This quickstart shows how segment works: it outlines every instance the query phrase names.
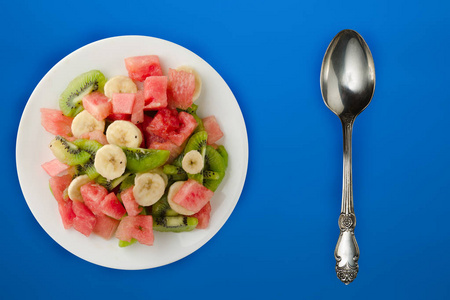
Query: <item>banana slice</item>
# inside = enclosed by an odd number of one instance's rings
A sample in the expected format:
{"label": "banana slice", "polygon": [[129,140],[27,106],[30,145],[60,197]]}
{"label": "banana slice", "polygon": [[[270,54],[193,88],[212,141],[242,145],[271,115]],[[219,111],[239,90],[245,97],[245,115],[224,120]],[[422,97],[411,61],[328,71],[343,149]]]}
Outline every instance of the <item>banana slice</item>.
{"label": "banana slice", "polygon": [[165,183],[165,187],[167,186],[168,182],[168,178],[167,174],[164,173],[163,168],[164,167],[158,167],[158,168],[150,170],[150,171],[147,172],[150,173],[154,173],[160,175],[163,179]]}
{"label": "banana slice", "polygon": [[199,74],[191,67],[183,65],[183,66],[178,67],[176,70],[180,71],[180,70],[188,72],[194,74],[195,78],[195,88],[193,96],[193,101],[196,101],[200,95],[202,86],[202,80]]}
{"label": "banana slice", "polygon": [[84,134],[94,131],[99,130],[103,133],[105,126],[105,120],[99,121],[87,111],[83,109],[83,111],[76,115],[72,122],[71,126],[71,130],[74,136],[78,138]]}
{"label": "banana slice", "polygon": [[181,188],[184,183],[184,181],[177,181],[170,186],[167,197],[169,205],[174,211],[182,215],[187,215],[185,216],[193,215],[195,212],[188,210],[172,201],[175,195]]}
{"label": "banana slice", "polygon": [[185,154],[185,155],[182,160],[182,167],[187,173],[192,174],[197,174],[203,170],[204,164],[203,158],[200,152],[196,150],[192,150]]}
{"label": "banana slice", "polygon": [[120,147],[114,145],[108,144],[110,145],[105,145],[98,150],[95,156],[94,166],[98,173],[107,179],[112,180],[121,176],[124,172],[126,167],[127,160],[125,154]]}
{"label": "banana slice", "polygon": [[91,181],[91,179],[86,175],[80,175],[73,179],[70,184],[68,188],[68,195],[71,200],[74,201],[84,202],[83,198],[80,191],[81,186]]}
{"label": "banana slice", "polygon": [[136,93],[138,89],[137,88],[136,84],[134,83],[132,79],[126,76],[119,75],[111,78],[107,81],[104,87],[104,94],[109,98],[111,98],[113,93]]}
{"label": "banana slice", "polygon": [[117,120],[109,125],[106,131],[106,137],[109,144],[113,144],[118,146],[125,147],[137,148],[141,145],[143,137],[141,132],[139,128],[131,122],[122,120]]}
{"label": "banana slice", "polygon": [[137,203],[142,206],[148,206],[152,205],[158,201],[164,194],[166,184],[163,178],[159,174],[153,173],[144,173],[136,175],[135,180],[135,184],[133,188],[133,194]]}

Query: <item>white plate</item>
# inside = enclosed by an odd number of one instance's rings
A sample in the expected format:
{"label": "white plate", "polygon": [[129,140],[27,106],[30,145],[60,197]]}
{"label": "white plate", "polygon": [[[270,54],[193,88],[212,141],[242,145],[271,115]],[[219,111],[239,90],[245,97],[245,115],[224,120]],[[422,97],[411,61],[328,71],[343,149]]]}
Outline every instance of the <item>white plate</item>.
{"label": "white plate", "polygon": [[[44,230],[60,245],[75,255],[94,264],[117,269],[144,269],[157,267],[174,262],[194,252],[214,236],[227,220],[236,205],[241,193],[246,176],[248,160],[248,143],[245,123],[237,101],[226,83],[211,66],[194,53],[176,44],[156,38],[141,36],[122,36],[102,40],[92,43],[77,50],[60,61],[45,75],[33,92],[24,110],[18,130],[16,149],[16,159],[18,175],[23,194],[31,211]],[[40,124],[40,108],[58,108],[58,98],[69,82],[78,75],[92,69],[101,70],[107,78],[117,75],[128,75],[123,60],[127,57],[154,54],[159,56],[163,71],[166,75],[169,67],[174,68],[183,64],[187,64],[195,68],[201,76],[203,81],[202,93],[196,102],[199,106],[198,115],[202,117],[215,115],[225,136],[221,141],[229,153],[229,166],[225,178],[211,200],[212,210],[210,225],[207,229],[183,233],[165,233],[155,232],[154,246],[146,246],[138,244],[124,248],[118,247],[118,240],[114,238],[108,241],[94,235],[87,238],[73,229],[65,230],[62,225],[56,202],[49,189],[48,181],[49,177],[41,167],[41,163],[54,159],[48,145],[54,136],[44,130]]]}

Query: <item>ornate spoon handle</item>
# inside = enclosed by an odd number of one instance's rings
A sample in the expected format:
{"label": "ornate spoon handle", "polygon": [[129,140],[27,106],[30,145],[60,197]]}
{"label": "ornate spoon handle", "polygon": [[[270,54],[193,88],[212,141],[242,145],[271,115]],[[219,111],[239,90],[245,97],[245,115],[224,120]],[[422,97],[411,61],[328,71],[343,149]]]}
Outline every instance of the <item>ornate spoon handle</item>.
{"label": "ornate spoon handle", "polygon": [[343,143],[344,147],[343,156],[343,187],[341,212],[338,223],[339,223],[340,233],[334,253],[336,261],[336,268],[337,277],[346,285],[350,283],[356,278],[359,268],[357,261],[358,261],[360,253],[359,250],[354,233],[354,229],[356,224],[356,218],[354,213],[352,181],[352,164],[351,141],[354,118],[349,119],[342,119],[343,133],[344,140]]}

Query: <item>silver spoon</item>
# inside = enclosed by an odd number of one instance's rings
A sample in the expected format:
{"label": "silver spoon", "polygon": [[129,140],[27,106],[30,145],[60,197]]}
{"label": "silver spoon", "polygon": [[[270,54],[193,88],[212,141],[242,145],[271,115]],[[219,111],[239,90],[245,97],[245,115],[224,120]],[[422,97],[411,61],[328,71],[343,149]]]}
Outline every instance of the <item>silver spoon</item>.
{"label": "silver spoon", "polygon": [[336,35],[329,45],[324,57],[321,70],[320,81],[322,96],[327,107],[340,118],[343,129],[343,184],[341,214],[338,221],[340,233],[334,253],[336,261],[336,272],[339,279],[347,285],[356,278],[359,269],[358,262],[360,253],[354,233],[356,222],[353,203],[351,139],[353,126],[355,118],[367,107],[371,100],[375,89],[375,71],[373,59],[370,51],[364,40],[355,30],[343,30]]}

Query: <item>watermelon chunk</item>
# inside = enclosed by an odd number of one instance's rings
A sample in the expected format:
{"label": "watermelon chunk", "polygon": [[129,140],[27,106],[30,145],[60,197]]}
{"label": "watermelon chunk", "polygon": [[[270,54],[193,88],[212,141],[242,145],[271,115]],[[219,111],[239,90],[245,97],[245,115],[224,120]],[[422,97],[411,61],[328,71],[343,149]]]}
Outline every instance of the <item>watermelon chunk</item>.
{"label": "watermelon chunk", "polygon": [[160,64],[159,57],[155,55],[147,55],[145,56],[138,56],[125,58],[125,66],[128,72],[129,77],[134,80],[142,82],[149,76],[159,76],[163,75],[162,70]]}
{"label": "watermelon chunk", "polygon": [[135,124],[143,123],[144,119],[144,110],[143,112],[145,100],[144,99],[144,91],[140,90],[134,95],[136,95],[135,100],[132,111],[131,118],[131,122]]}
{"label": "watermelon chunk", "polygon": [[65,172],[71,167],[61,162],[57,159],[54,159],[41,165],[42,168],[52,177],[54,177],[60,175]]}
{"label": "watermelon chunk", "polygon": [[95,140],[104,145],[108,144],[106,136],[101,130],[96,130],[84,134],[79,137],[83,139]]}
{"label": "watermelon chunk", "polygon": [[117,114],[132,114],[133,110],[134,103],[136,98],[136,94],[134,93],[114,93],[112,96],[112,113]]}
{"label": "watermelon chunk", "polygon": [[97,92],[93,92],[83,97],[82,102],[84,109],[86,110],[93,116],[100,121],[104,120],[112,111],[112,107],[111,103],[107,97],[103,93]]}
{"label": "watermelon chunk", "polygon": [[62,111],[54,109],[41,108],[41,124],[46,131],[55,135],[68,136],[72,136],[71,130],[71,126],[73,118],[63,115]]}
{"label": "watermelon chunk", "polygon": [[153,219],[151,215],[139,215],[135,216],[126,216],[121,220],[116,232],[116,238],[123,241],[130,242],[134,237],[139,243],[150,246],[153,245],[154,240],[153,229]]}
{"label": "watermelon chunk", "polygon": [[116,113],[112,113],[108,116],[107,120],[108,119],[112,121],[119,120],[123,120],[130,121],[131,119],[131,115],[129,114]]}
{"label": "watermelon chunk", "polygon": [[181,146],[193,132],[197,126],[197,123],[195,119],[191,114],[184,112],[180,112],[179,114],[180,126],[178,129],[173,132],[169,133],[168,139],[178,146]]}
{"label": "watermelon chunk", "polygon": [[182,186],[179,191],[175,195],[172,201],[186,209],[195,213],[199,212],[209,201],[212,197],[214,193],[195,180],[189,178]]}
{"label": "watermelon chunk", "polygon": [[58,203],[63,203],[69,198],[64,197],[64,192],[68,187],[70,184],[72,180],[72,175],[68,174],[68,175],[59,176],[51,177],[49,181],[50,188],[54,196]]}
{"label": "watermelon chunk", "polygon": [[168,88],[168,106],[171,108],[179,108],[184,110],[190,107],[193,103],[193,97],[195,89],[195,75],[183,70],[179,70],[169,69]]}
{"label": "watermelon chunk", "polygon": [[198,219],[198,223],[196,227],[198,229],[204,229],[208,227],[210,219],[211,207],[211,205],[209,201],[207,203],[200,211],[193,215],[191,216]]}
{"label": "watermelon chunk", "polygon": [[58,208],[62,221],[64,228],[67,229],[71,228],[73,225],[73,221],[76,216],[72,208],[72,202],[69,198],[67,201],[58,203]]}
{"label": "watermelon chunk", "polygon": [[202,119],[203,125],[205,129],[208,134],[207,143],[209,144],[213,144],[215,143],[223,137],[223,132],[222,132],[218,123],[214,115]]}
{"label": "watermelon chunk", "polygon": [[139,206],[134,197],[133,191],[134,185],[121,192],[120,196],[124,206],[129,216],[135,216],[142,212],[143,207],[139,207]]}
{"label": "watermelon chunk", "polygon": [[166,76],[150,76],[145,79],[144,84],[144,91],[145,103],[144,110],[156,110],[167,107],[167,90],[168,80]]}
{"label": "watermelon chunk", "polygon": [[96,217],[83,202],[74,201],[72,203],[72,207],[75,217],[73,220],[73,227],[78,231],[84,235],[89,236],[92,232],[95,226],[96,222]]}
{"label": "watermelon chunk", "polygon": [[108,216],[118,220],[122,218],[126,211],[125,209],[116,196],[114,192],[111,192],[104,198],[100,205],[100,208],[101,212],[102,212]]}
{"label": "watermelon chunk", "polygon": [[178,146],[173,143],[169,141],[165,141],[161,142],[153,140],[150,144],[149,143],[148,149],[167,150],[171,153],[170,154],[169,158],[166,163],[172,163],[176,157],[178,157],[183,151],[184,146]]}
{"label": "watermelon chunk", "polygon": [[102,202],[108,194],[108,192],[106,188],[99,184],[91,182],[81,185],[80,191],[85,204],[95,215],[104,215],[100,207]]}
{"label": "watermelon chunk", "polygon": [[96,221],[94,229],[93,227],[93,232],[107,240],[109,240],[114,234],[120,222],[120,221],[109,217],[105,215],[101,216],[96,216]]}

